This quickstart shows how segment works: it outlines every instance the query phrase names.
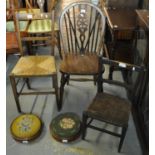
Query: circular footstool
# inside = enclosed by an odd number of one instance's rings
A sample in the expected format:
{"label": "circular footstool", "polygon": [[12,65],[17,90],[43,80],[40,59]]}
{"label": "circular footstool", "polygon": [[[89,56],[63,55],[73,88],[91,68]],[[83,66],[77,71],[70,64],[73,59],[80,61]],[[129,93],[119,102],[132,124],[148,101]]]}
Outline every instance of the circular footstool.
{"label": "circular footstool", "polygon": [[10,127],[11,134],[13,138],[17,141],[24,143],[28,143],[28,142],[33,140],[37,138],[41,133],[42,125],[42,123],[39,117],[33,114],[23,114],[19,116],[14,119]]}
{"label": "circular footstool", "polygon": [[53,138],[60,142],[61,142],[65,143],[70,142],[77,139],[80,136],[81,122],[78,116],[74,113],[65,113],[61,114],[55,117],[51,122],[50,127],[50,131]]}

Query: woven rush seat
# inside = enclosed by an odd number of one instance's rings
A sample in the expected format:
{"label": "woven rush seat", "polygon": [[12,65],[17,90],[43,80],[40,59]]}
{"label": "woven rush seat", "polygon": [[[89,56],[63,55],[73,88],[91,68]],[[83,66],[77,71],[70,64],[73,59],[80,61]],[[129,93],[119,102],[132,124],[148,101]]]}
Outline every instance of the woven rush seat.
{"label": "woven rush seat", "polygon": [[11,74],[15,76],[39,76],[44,75],[42,76],[56,74],[55,60],[53,56],[24,56],[26,57],[21,57],[12,71]]}
{"label": "woven rush seat", "polygon": [[119,126],[125,126],[129,123],[128,122],[130,110],[130,105],[126,100],[119,97],[115,96],[105,93],[100,93],[98,94],[97,94],[93,101],[90,105],[86,111],[86,113],[90,114],[99,119],[102,121]]}
{"label": "woven rush seat", "polygon": [[[50,32],[51,32],[51,26],[52,28],[51,24],[53,24],[51,21],[52,20],[46,19],[42,20],[33,20],[30,24],[28,28],[28,33],[40,33],[47,32],[45,33]],[[58,25],[55,23],[54,22],[54,30],[57,31],[58,29]]]}
{"label": "woven rush seat", "polygon": [[72,54],[67,54],[62,61],[60,65],[60,71],[62,72],[74,74],[97,74],[98,72],[98,59],[97,55],[93,54],[78,55]]}
{"label": "woven rush seat", "polygon": [[14,119],[10,127],[10,131],[14,139],[20,142],[24,142],[23,143],[27,141],[27,142],[36,138],[40,135],[41,131],[42,124],[41,121],[38,116],[31,114],[25,114],[21,115]]}

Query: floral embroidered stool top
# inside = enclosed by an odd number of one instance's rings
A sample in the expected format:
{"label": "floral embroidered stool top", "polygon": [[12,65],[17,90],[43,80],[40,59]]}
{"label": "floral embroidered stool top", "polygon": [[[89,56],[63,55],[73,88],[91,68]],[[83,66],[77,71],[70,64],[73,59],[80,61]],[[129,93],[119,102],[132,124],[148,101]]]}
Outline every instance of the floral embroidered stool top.
{"label": "floral embroidered stool top", "polygon": [[50,131],[53,137],[57,140],[61,142],[69,142],[74,140],[78,138],[80,134],[81,123],[79,117],[74,113],[65,113],[61,114],[55,117],[52,121],[50,125]]}
{"label": "floral embroidered stool top", "polygon": [[20,142],[25,143],[23,142],[27,143],[32,140],[36,138],[40,135],[41,131],[41,127],[42,125],[41,121],[38,116],[31,114],[25,114],[21,115],[14,119],[10,127],[10,130],[12,135],[14,139]]}

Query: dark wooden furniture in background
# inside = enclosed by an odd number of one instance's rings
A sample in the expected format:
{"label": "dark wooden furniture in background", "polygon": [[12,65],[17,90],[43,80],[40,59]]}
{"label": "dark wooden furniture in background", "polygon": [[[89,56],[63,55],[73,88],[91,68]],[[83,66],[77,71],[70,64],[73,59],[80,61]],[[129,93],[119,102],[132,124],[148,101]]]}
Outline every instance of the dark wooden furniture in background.
{"label": "dark wooden furniture in background", "polygon": [[[137,43],[139,39],[144,39],[146,42],[146,46],[144,43],[143,46],[145,47],[144,50],[144,56],[142,60],[140,58],[140,61],[138,63],[145,65],[147,69],[143,79],[140,82],[139,80],[136,89],[135,87],[136,93],[135,91],[135,96],[137,96],[133,102],[133,106],[132,111],[133,117],[137,131],[137,134],[140,141],[141,146],[143,153],[143,155],[148,155],[149,153],[149,11],[147,10],[136,10],[137,16],[137,35]],[[139,54],[141,54],[142,53],[141,49],[142,48],[138,49]],[[144,38],[141,38],[141,34],[142,36]]]}
{"label": "dark wooden furniture in background", "polygon": [[[27,4],[26,2],[30,2],[28,1],[23,0],[25,1],[13,0],[8,0],[7,3],[8,8],[6,10],[6,19],[7,23],[6,34],[6,56],[8,56],[10,54],[18,54],[19,56],[23,55],[20,53],[20,51],[17,38],[17,30],[15,24],[16,24],[15,19],[15,13],[18,12],[30,12],[32,11],[33,13],[33,10],[31,6],[32,5],[30,5],[29,4],[30,8],[25,4]],[[21,26],[20,29],[22,32],[26,27],[28,25],[24,24],[24,22],[23,20],[20,25]],[[30,3],[31,4],[32,4],[32,2],[31,0]],[[25,7],[24,9],[24,5],[26,5],[26,6]]]}
{"label": "dark wooden furniture in background", "polygon": [[[100,58],[100,72],[98,80],[98,92],[92,102],[88,107],[83,113],[83,131],[82,137],[84,140],[86,133],[86,129],[87,127],[101,131],[112,135],[118,137],[120,137],[120,144],[119,142],[118,152],[120,152],[126,133],[128,127],[128,123],[130,111],[132,104],[133,103],[129,104],[128,101],[122,98],[115,95],[109,93],[103,92],[103,87],[102,87],[104,83],[121,86],[126,88],[129,89],[132,95],[134,94],[134,88],[132,85],[124,83],[124,82],[114,80],[110,80],[103,78],[102,77],[102,66],[106,64],[116,66],[120,68],[125,68],[133,72],[137,71],[140,72],[144,71],[144,68],[142,67],[124,63],[103,58]],[[119,127],[122,129],[121,134],[117,133],[113,131],[109,131],[108,129],[102,129],[91,124],[93,120],[97,120],[103,122]],[[90,119],[90,121],[87,120]]]}
{"label": "dark wooden furniture in background", "polygon": [[[56,96],[57,108],[60,109],[59,101],[58,96],[58,91],[57,74],[55,62],[55,59],[53,55],[54,53],[54,25],[52,26],[51,24],[51,30],[47,32],[48,36],[33,36],[27,35],[23,37],[21,34],[19,27],[19,21],[22,20],[30,21],[35,20],[40,20],[47,19],[52,20],[53,23],[54,21],[54,11],[50,12],[52,13],[43,13],[39,14],[35,13],[36,14],[28,13],[29,14],[23,13],[25,14],[16,13],[16,22],[18,37],[19,48],[21,53],[24,54],[22,45],[23,41],[38,41],[42,40],[45,41],[49,41],[49,42],[51,46],[51,55],[31,56],[24,56],[20,57],[20,58],[10,74],[10,79],[17,107],[18,112],[22,112],[21,109],[20,105],[19,100],[20,95],[25,95],[46,94],[55,94]],[[39,91],[30,91],[28,90],[32,88],[31,87],[28,79],[32,77],[48,77],[52,78],[53,82],[54,91],[43,91],[45,92]],[[25,79],[25,80],[20,90],[18,92],[17,87],[18,83],[21,78]],[[22,92],[26,81],[28,89],[26,92]]]}
{"label": "dark wooden furniture in background", "polygon": [[117,8],[134,9],[137,9],[138,8],[140,4],[140,0],[105,0],[105,5],[106,7]]}
{"label": "dark wooden furniture in background", "polygon": [[[21,54],[19,53],[19,49],[16,33],[16,31],[12,31],[14,32],[6,32],[6,56],[8,56],[10,54]],[[8,0],[6,3],[7,8],[6,9],[6,19],[7,23],[8,21],[14,23],[12,24],[15,28],[14,22],[15,18],[14,17],[14,9],[16,8],[17,4],[17,2],[12,0]]]}
{"label": "dark wooden furniture in background", "polygon": [[[112,38],[106,41],[107,48],[109,52],[109,57],[114,60],[117,60],[133,64],[134,62],[134,49],[133,45],[135,34],[135,30],[137,26],[136,19],[136,13],[134,9],[110,8],[104,8],[104,11],[107,17],[107,21],[108,27],[110,33],[108,34],[111,35],[106,37],[110,37]],[[116,71],[116,67],[111,66],[109,73],[109,78],[112,79],[112,74],[115,69]]]}

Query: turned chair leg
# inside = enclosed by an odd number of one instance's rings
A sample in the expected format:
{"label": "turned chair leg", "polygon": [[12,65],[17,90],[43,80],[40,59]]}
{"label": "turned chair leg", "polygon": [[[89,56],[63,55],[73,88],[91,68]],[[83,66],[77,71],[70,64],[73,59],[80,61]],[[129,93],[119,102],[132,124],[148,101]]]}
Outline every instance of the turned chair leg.
{"label": "turned chair leg", "polygon": [[10,76],[10,80],[13,92],[16,104],[17,109],[19,113],[21,113],[21,109],[19,101],[19,96],[17,92],[16,84],[15,79],[14,77]]}
{"label": "turned chair leg", "polygon": [[103,92],[103,86],[102,75],[99,75],[97,78],[97,92],[99,93]]}
{"label": "turned chair leg", "polygon": [[86,135],[87,123],[88,116],[84,113],[86,112],[83,112],[82,121],[82,139],[84,140]]}
{"label": "turned chair leg", "polygon": [[112,66],[110,66],[109,73],[109,80],[112,80],[113,79],[113,75],[114,67]]}
{"label": "turned chair leg", "polygon": [[68,81],[69,75],[62,73],[61,79],[60,90],[60,109],[58,110],[61,110],[62,106],[63,95],[64,91],[64,87],[67,81]]}
{"label": "turned chair leg", "polygon": [[96,85],[98,76],[96,75],[93,76],[94,85]]}
{"label": "turned chair leg", "polygon": [[127,128],[128,127],[123,127],[122,130],[122,134],[119,145],[118,152],[120,153],[124,139],[126,134]]}
{"label": "turned chair leg", "polygon": [[68,75],[67,80],[67,85],[69,85],[70,75]]}
{"label": "turned chair leg", "polygon": [[55,76],[52,76],[53,82],[53,86],[55,90],[56,99],[57,107],[58,111],[60,111],[61,107],[59,100],[59,95],[58,86],[57,75],[53,75]]}

